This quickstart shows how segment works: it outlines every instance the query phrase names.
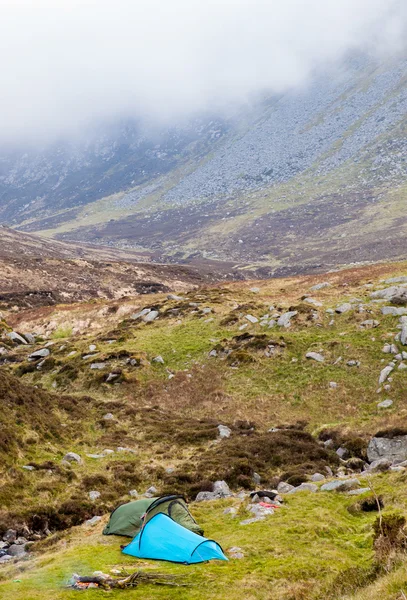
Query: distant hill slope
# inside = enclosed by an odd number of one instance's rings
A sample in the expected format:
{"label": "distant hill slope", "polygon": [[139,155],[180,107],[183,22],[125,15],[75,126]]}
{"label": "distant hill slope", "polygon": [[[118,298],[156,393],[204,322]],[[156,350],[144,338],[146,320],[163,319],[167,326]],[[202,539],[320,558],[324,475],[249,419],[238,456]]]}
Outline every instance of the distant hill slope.
{"label": "distant hill slope", "polygon": [[306,272],[318,265],[328,268],[350,263],[404,257],[406,252],[407,215],[405,209],[407,162],[407,58],[403,56],[378,65],[363,57],[355,58],[335,77],[319,74],[310,86],[303,90],[264,100],[255,108],[230,121],[198,121],[185,128],[168,131],[153,139],[130,124],[116,132],[81,148],[55,148],[36,155],[2,156],[0,178],[0,218],[27,231],[39,231],[58,238],[150,250],[173,260],[183,260],[190,256],[267,264],[276,269],[295,267]]}

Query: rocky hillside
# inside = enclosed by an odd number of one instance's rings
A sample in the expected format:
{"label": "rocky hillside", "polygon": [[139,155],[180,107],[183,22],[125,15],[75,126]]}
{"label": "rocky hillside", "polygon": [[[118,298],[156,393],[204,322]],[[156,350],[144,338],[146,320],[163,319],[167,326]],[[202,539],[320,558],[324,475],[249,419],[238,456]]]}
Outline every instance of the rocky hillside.
{"label": "rocky hillside", "polygon": [[404,207],[406,167],[406,57],[397,57],[379,65],[363,57],[355,57],[334,74],[321,73],[303,90],[267,99],[227,121],[203,120],[186,127],[151,135],[131,124],[118,131],[111,129],[92,143],[76,148],[64,146],[21,156],[3,154],[2,164],[0,214],[5,221],[28,231],[42,231],[48,236],[155,252],[158,256],[177,261],[200,257],[266,265],[272,273],[310,272],[321,265],[326,270],[351,263],[405,257],[406,217]]}
{"label": "rocky hillside", "polygon": [[[184,291],[37,308],[4,310],[1,325],[0,358],[1,438],[0,515],[0,597],[59,599],[75,597],[75,592],[63,588],[73,573],[145,570],[176,575],[185,599],[210,598],[240,599],[243,585],[250,600],[268,597],[284,600],[380,600],[401,600],[407,589],[405,530],[407,443],[407,264],[401,263],[354,269],[318,276],[211,285]],[[227,563],[193,566],[141,563],[120,554],[120,539],[100,536],[110,510],[122,501],[169,492],[183,492],[191,501],[191,510],[208,536],[220,542],[231,560]],[[143,598],[180,598],[179,589],[143,584]],[[132,590],[114,592],[115,597],[132,598]]]}

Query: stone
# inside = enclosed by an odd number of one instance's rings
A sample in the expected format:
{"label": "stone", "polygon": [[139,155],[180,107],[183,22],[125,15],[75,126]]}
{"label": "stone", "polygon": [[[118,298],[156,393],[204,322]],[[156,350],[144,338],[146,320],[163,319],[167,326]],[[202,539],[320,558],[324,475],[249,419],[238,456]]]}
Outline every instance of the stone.
{"label": "stone", "polygon": [[294,486],[288,483],[284,482],[280,482],[277,487],[277,490],[279,494],[286,494],[294,490]]}
{"label": "stone", "polygon": [[129,491],[129,495],[134,498],[137,498],[139,495],[137,491],[137,490],[134,489]]}
{"label": "stone", "polygon": [[35,336],[29,333],[24,333],[23,336],[29,344],[34,344],[35,342]]}
{"label": "stone", "polygon": [[400,341],[402,345],[407,345],[407,323],[406,321],[402,321],[402,329],[400,335]]}
{"label": "stone", "polygon": [[318,482],[322,481],[326,479],[324,475],[320,473],[316,473],[311,476],[311,481],[314,482]]}
{"label": "stone", "polygon": [[144,494],[144,496],[152,498],[155,494],[157,494],[158,490],[153,486],[150,486],[146,491]]}
{"label": "stone", "polygon": [[406,297],[407,299],[407,288],[400,286],[393,286],[374,292],[369,296],[373,299],[382,299],[387,300],[391,302],[393,298]]}
{"label": "stone", "polygon": [[253,293],[258,294],[260,292],[260,288],[256,287],[252,287],[254,288],[250,288],[250,291]]}
{"label": "stone", "polygon": [[150,310],[149,308],[145,308],[137,313],[132,314],[130,317],[131,319],[136,320],[145,316],[150,312]]}
{"label": "stone", "polygon": [[89,526],[94,526],[102,520],[102,517],[100,516],[95,516],[85,521],[85,524]]}
{"label": "stone", "polygon": [[214,358],[216,358],[218,355],[217,351],[214,349],[209,352],[209,357]]}
{"label": "stone", "polygon": [[74,452],[69,452],[64,456],[63,460],[69,462],[69,463],[73,462],[80,463],[82,462],[81,456]]}
{"label": "stone", "polygon": [[396,345],[394,344],[385,344],[383,347],[382,352],[384,353],[397,355],[398,353],[398,349]]}
{"label": "stone", "polygon": [[349,453],[349,452],[346,448],[340,447],[336,450],[336,454],[342,459],[346,459],[348,457]]}
{"label": "stone", "polygon": [[228,515],[235,516],[237,512],[237,509],[234,507],[229,507],[225,509],[224,508],[223,514]]}
{"label": "stone", "polygon": [[159,312],[155,310],[151,310],[151,311],[143,316],[142,315],[142,320],[147,323],[147,322],[151,322],[155,320],[158,317],[159,313]]}
{"label": "stone", "polygon": [[407,369],[407,365],[404,363],[400,363],[398,367],[399,370],[405,370]]}
{"label": "stone", "polygon": [[322,491],[335,491],[340,492],[349,491],[356,488],[360,486],[360,483],[358,479],[350,479],[346,480],[335,480],[322,485],[320,489]]}
{"label": "stone", "polygon": [[359,367],[360,365],[360,361],[356,360],[350,360],[345,364],[350,367]]}
{"label": "stone", "polygon": [[93,363],[90,365],[90,369],[95,370],[102,370],[107,367],[106,366],[106,365],[107,364],[99,362],[101,363]]}
{"label": "stone", "polygon": [[370,441],[367,448],[367,456],[369,463],[370,463],[381,458],[387,458],[393,462],[397,461],[400,462],[407,460],[407,436],[398,436],[393,438],[377,437],[373,437]]}
{"label": "stone", "polygon": [[12,560],[14,558],[11,556],[6,554],[6,555],[0,557],[0,564],[2,564]]}
{"label": "stone", "polygon": [[318,307],[322,307],[324,305],[319,301],[311,297],[308,297],[303,300],[303,301],[308,304]]}
{"label": "stone", "polygon": [[99,491],[98,491],[92,490],[94,491],[90,491],[88,495],[89,495],[90,500],[93,501],[97,500],[101,495]]}
{"label": "stone", "polygon": [[329,388],[332,389],[336,389],[338,386],[339,385],[335,382],[331,381],[330,383],[329,381]]}
{"label": "stone", "polygon": [[381,311],[383,315],[398,316],[406,315],[407,313],[407,308],[398,307],[392,306],[386,306],[382,307]]}
{"label": "stone", "polygon": [[289,492],[288,493],[290,494],[304,491],[308,491],[314,493],[318,491],[318,486],[313,483],[307,483],[305,482],[296,487]]}
{"label": "stone", "polygon": [[114,415],[111,413],[105,413],[107,414],[103,415],[102,419],[106,421],[110,420],[114,420]]}
{"label": "stone", "polygon": [[254,472],[252,478],[255,484],[258,485],[261,483],[261,476],[256,472]]}
{"label": "stone", "polygon": [[11,544],[15,542],[17,538],[17,534],[16,530],[10,529],[9,528],[3,536],[3,541],[9,544]]}
{"label": "stone", "polygon": [[365,329],[371,329],[379,327],[380,323],[379,321],[373,319],[369,319],[364,321],[359,326]]}
{"label": "stone", "polygon": [[8,548],[7,553],[9,556],[16,557],[21,557],[25,555],[26,554],[25,547],[24,545],[13,544]]}
{"label": "stone", "polygon": [[307,359],[311,359],[321,363],[325,361],[325,359],[323,355],[319,353],[313,352],[309,352],[305,355]]}
{"label": "stone", "polygon": [[352,310],[352,304],[348,303],[344,303],[336,307],[335,312],[338,314],[343,314]]}
{"label": "stone", "polygon": [[246,519],[240,522],[240,525],[248,525],[256,522],[261,521],[265,519],[265,516],[261,515],[262,516],[257,516],[252,518]]}
{"label": "stone", "polygon": [[92,352],[96,351],[97,347],[95,344],[90,344],[89,347],[89,351]]}
{"label": "stone", "polygon": [[384,280],[384,283],[388,284],[399,283],[407,283],[407,276],[396,276],[398,277],[394,277]]}
{"label": "stone", "polygon": [[106,378],[106,383],[110,383],[121,376],[120,375],[119,373],[111,373],[113,372],[109,373],[107,377]]}
{"label": "stone", "polygon": [[332,286],[331,285],[329,282],[322,282],[315,285],[310,288],[310,291],[318,291]]}
{"label": "stone", "polygon": [[184,299],[184,298],[180,296],[178,296],[174,294],[168,294],[167,297],[168,300],[179,301],[185,300]]}
{"label": "stone", "polygon": [[369,466],[368,471],[371,472],[383,472],[389,470],[389,469],[392,465],[392,460],[391,460],[387,458],[381,458],[372,462]]}
{"label": "stone", "polygon": [[288,328],[291,326],[291,319],[295,317],[298,313],[298,311],[289,311],[287,312],[282,314],[278,319],[277,324],[279,327],[283,327]]}
{"label": "stone", "polygon": [[249,321],[250,323],[254,324],[258,322],[258,319],[252,315],[251,314],[247,314],[246,316],[245,314],[245,319]]}
{"label": "stone", "polygon": [[379,385],[383,384],[386,381],[393,370],[394,368],[394,366],[388,365],[381,371],[379,378]]}
{"label": "stone", "polygon": [[16,332],[13,331],[13,332],[8,333],[7,336],[10,340],[16,344],[23,345],[27,345],[27,341],[21,335]]}
{"label": "stone", "polygon": [[393,401],[389,399],[385,399],[387,400],[382,401],[377,404],[377,407],[380,409],[384,409],[389,408],[393,405]]}
{"label": "stone", "polygon": [[21,467],[25,470],[30,471],[34,471],[35,469],[35,467],[31,465],[24,465]]}
{"label": "stone", "polygon": [[213,485],[213,492],[217,494],[221,497],[226,497],[231,496],[231,492],[227,483],[223,480],[217,480]]}
{"label": "stone", "polygon": [[160,355],[157,356],[152,359],[152,363],[153,362],[160,364],[164,364],[164,360],[162,356]]}
{"label": "stone", "polygon": [[224,425],[219,424],[217,428],[219,433],[218,434],[220,439],[229,438],[232,432],[230,428]]}
{"label": "stone", "polygon": [[360,488],[358,489],[351,490],[346,494],[349,496],[356,496],[364,494],[368,492],[371,492],[370,488]]}
{"label": "stone", "polygon": [[233,547],[228,550],[228,552],[230,557],[236,559],[240,559],[244,558],[244,555],[241,548],[239,547]]}

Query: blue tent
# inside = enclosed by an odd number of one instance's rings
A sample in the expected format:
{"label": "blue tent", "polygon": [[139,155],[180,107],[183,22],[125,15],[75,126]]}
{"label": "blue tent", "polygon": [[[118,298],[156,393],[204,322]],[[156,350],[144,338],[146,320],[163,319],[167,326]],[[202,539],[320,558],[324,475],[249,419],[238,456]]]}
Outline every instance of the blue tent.
{"label": "blue tent", "polygon": [[148,521],[137,536],[123,549],[123,553],[132,556],[145,559],[164,560],[178,563],[191,564],[203,562],[213,559],[227,560],[219,544],[196,534],[180,525],[164,514],[158,513]]}

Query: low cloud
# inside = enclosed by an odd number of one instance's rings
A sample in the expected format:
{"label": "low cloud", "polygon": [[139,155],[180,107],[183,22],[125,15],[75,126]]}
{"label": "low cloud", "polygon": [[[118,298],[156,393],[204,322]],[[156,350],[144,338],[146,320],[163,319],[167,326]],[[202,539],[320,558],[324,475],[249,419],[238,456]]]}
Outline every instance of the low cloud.
{"label": "low cloud", "polygon": [[350,52],[361,51],[385,57],[404,50],[407,28],[407,2],[400,0],[38,0],[2,0],[0,10],[0,65],[1,81],[0,104],[0,142],[4,144],[27,142],[45,143],[61,136],[78,135],[90,123],[132,117],[160,123],[169,123],[192,116],[203,111],[220,111],[229,106],[247,102],[263,91],[280,93],[306,84],[316,68],[332,68]]}

